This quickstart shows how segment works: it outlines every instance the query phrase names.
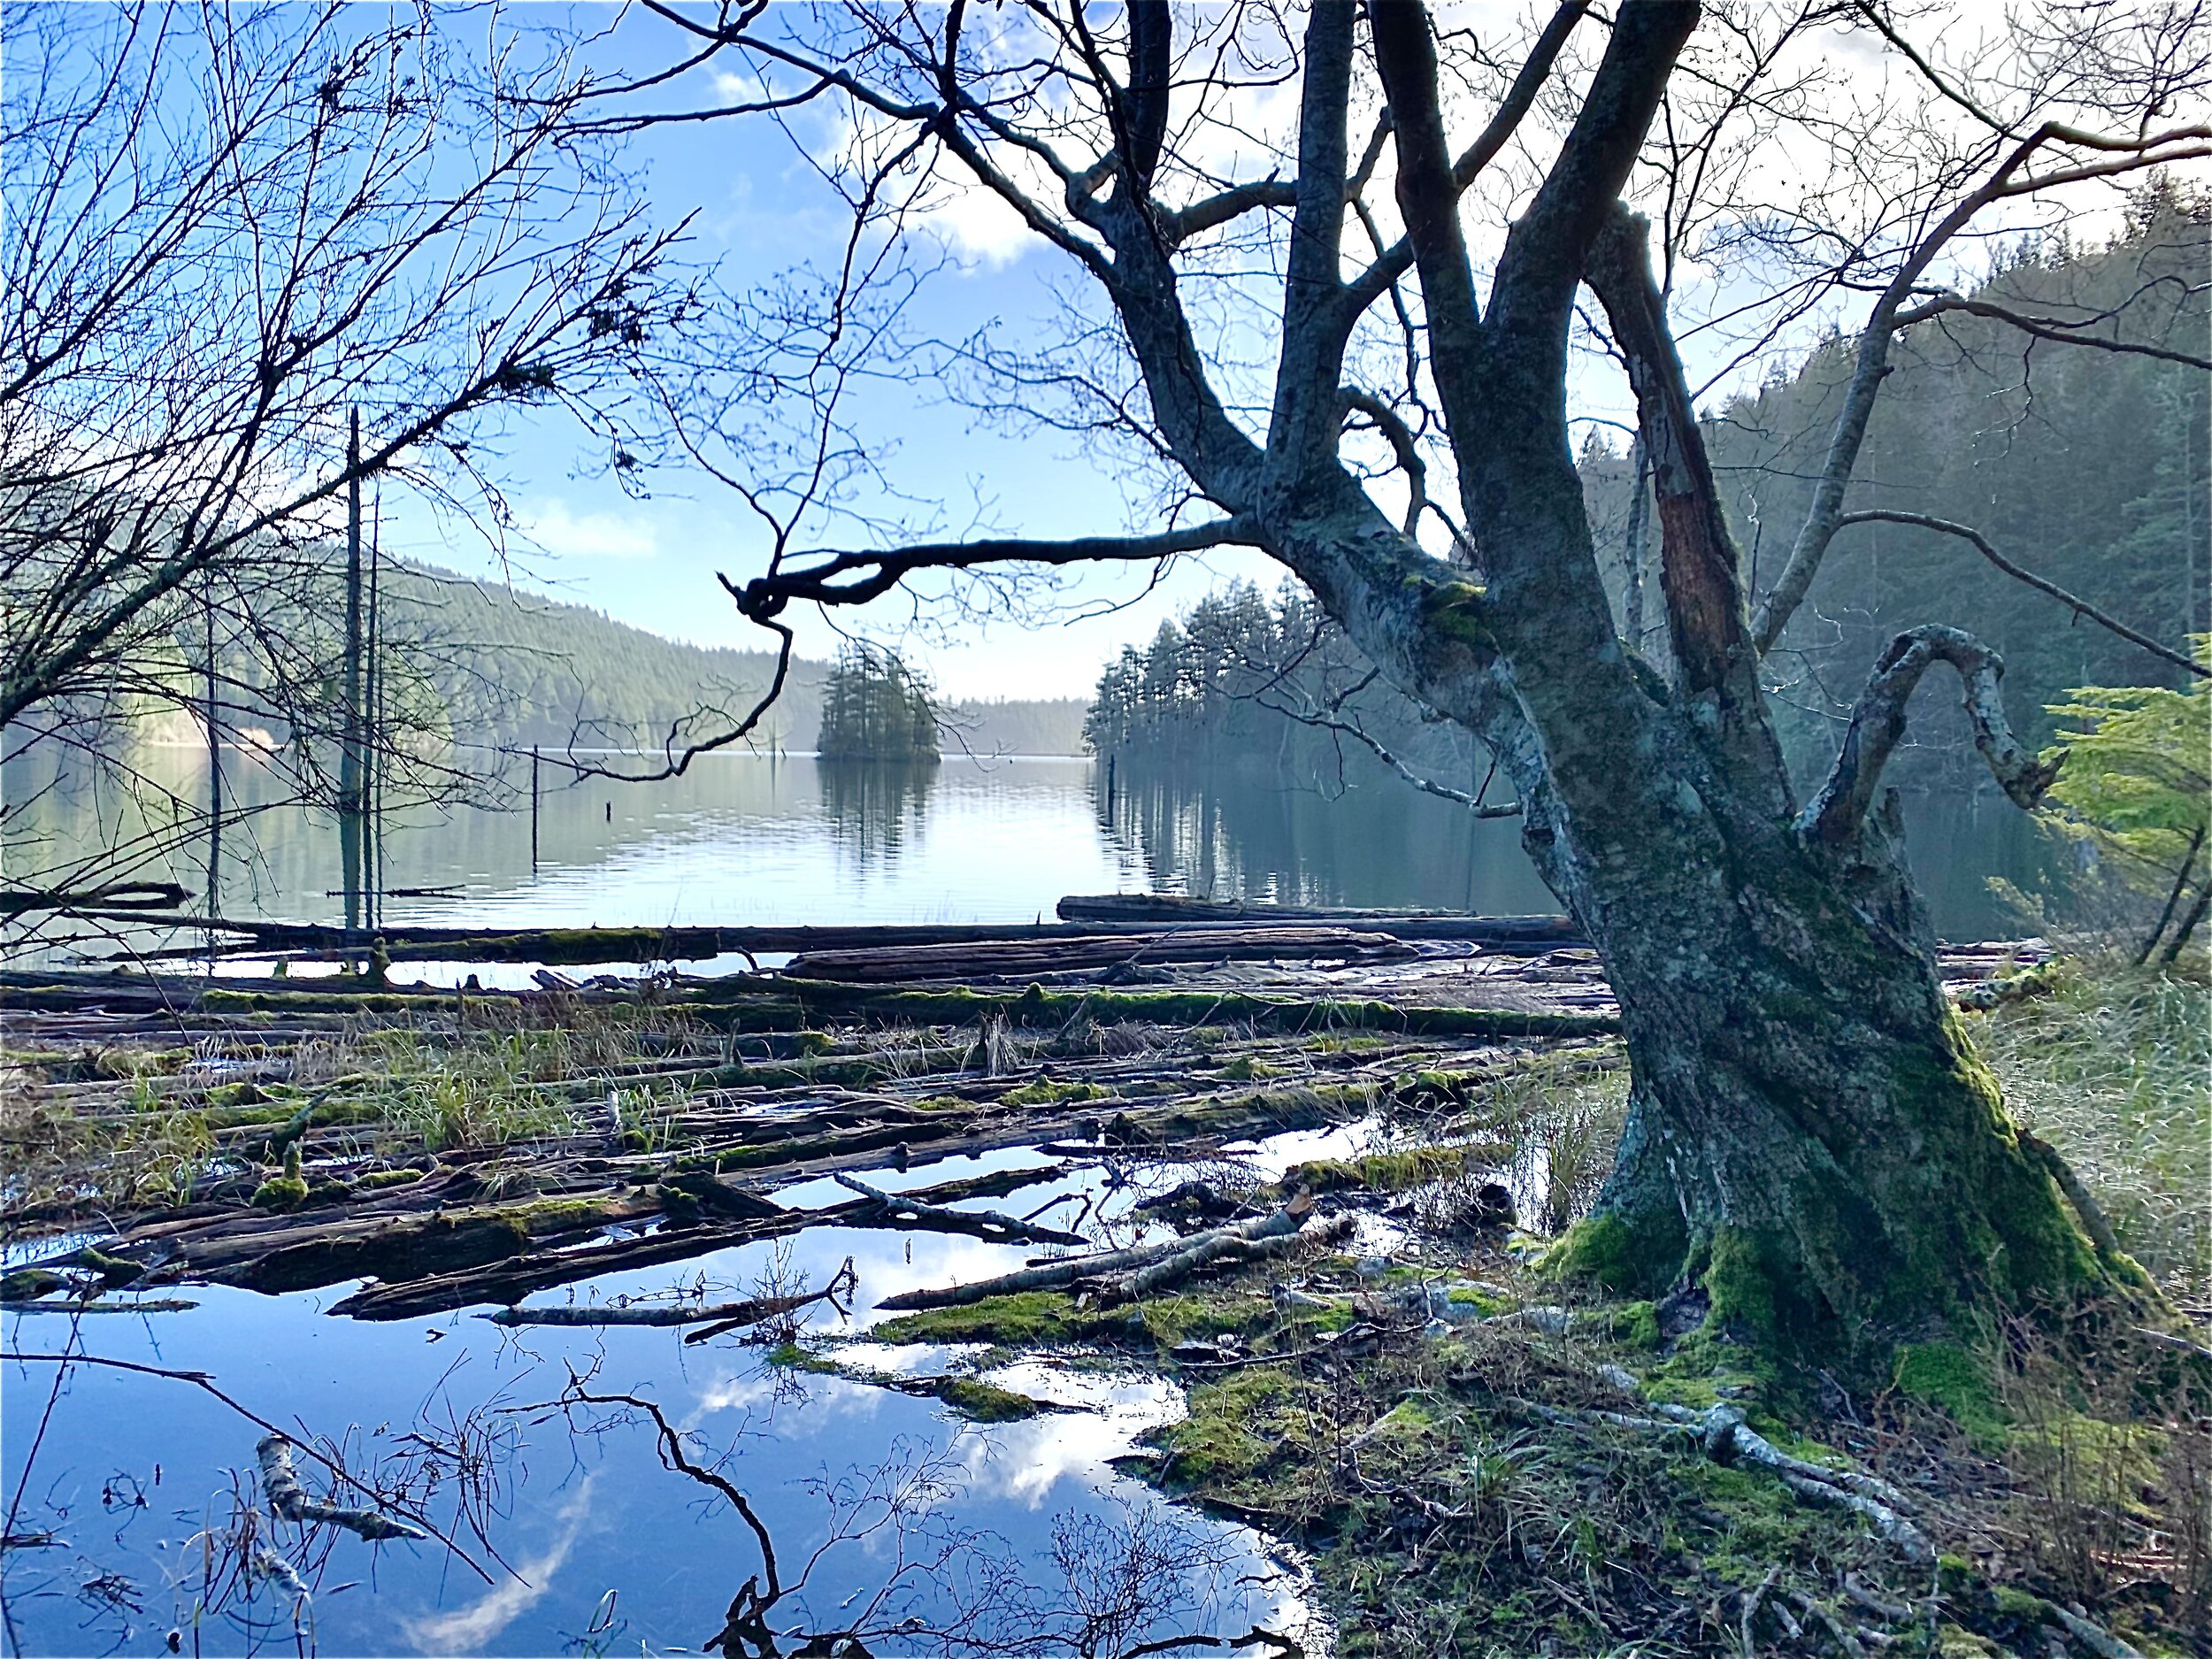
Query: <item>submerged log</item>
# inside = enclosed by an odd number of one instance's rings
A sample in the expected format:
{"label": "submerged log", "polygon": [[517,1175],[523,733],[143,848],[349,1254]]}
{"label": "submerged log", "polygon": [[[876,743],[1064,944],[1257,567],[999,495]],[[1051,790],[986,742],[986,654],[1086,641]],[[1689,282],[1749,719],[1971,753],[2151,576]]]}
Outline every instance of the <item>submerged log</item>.
{"label": "submerged log", "polygon": [[1365,963],[1402,959],[1417,953],[1387,933],[1326,926],[1207,927],[1171,932],[1092,933],[1046,941],[1005,941],[969,944],[889,945],[875,949],[816,951],[793,958],[787,971],[795,977],[839,982],[884,982],[1030,977],[1102,968],[1249,960],[1331,959]]}
{"label": "submerged log", "polygon": [[311,1499],[299,1479],[293,1461],[291,1442],[280,1434],[269,1433],[257,1443],[257,1451],[264,1490],[270,1507],[280,1518],[301,1524],[326,1523],[347,1530],[369,1541],[389,1540],[423,1540],[430,1535],[419,1527],[374,1510],[334,1506]]}

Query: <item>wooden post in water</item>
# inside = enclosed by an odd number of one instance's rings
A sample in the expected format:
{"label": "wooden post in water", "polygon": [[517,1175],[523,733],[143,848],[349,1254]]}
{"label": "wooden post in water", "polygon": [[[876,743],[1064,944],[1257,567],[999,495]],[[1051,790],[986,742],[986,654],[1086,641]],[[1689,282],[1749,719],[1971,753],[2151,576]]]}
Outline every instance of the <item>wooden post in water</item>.
{"label": "wooden post in water", "polygon": [[538,869],[540,858],[540,809],[541,803],[539,746],[533,744],[531,750],[531,806],[530,828],[531,866],[534,877]]}
{"label": "wooden post in water", "polygon": [[[223,791],[213,597],[213,575],[210,572],[204,593],[204,615],[205,657],[204,699],[209,772],[209,819],[206,883],[206,913],[211,921],[219,917]],[[214,941],[211,933],[211,950]]]}
{"label": "wooden post in water", "polygon": [[373,933],[382,921],[384,742],[383,710],[384,679],[380,633],[380,481],[374,505],[368,550],[365,676],[366,689],[364,708],[364,924]]}
{"label": "wooden post in water", "polygon": [[349,937],[359,927],[362,867],[363,763],[361,723],[363,710],[363,577],[359,425],[357,407],[351,413],[348,452],[349,484],[343,706],[340,764],[339,803],[344,923]]}

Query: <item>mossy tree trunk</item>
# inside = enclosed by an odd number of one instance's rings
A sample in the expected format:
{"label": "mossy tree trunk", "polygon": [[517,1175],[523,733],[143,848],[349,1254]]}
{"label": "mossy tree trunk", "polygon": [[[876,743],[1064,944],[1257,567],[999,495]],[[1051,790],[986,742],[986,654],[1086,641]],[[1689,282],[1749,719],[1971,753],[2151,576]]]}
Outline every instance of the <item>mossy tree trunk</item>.
{"label": "mossy tree trunk", "polygon": [[[772,626],[790,603],[864,603],[919,569],[1157,559],[1225,544],[1259,548],[1289,569],[1392,684],[1483,740],[1517,788],[1529,853],[1598,947],[1624,1010],[1636,1083],[1619,1168],[1564,1257],[1620,1283],[1701,1286],[1717,1324],[1776,1342],[1854,1348],[1936,1322],[2062,1303],[2140,1279],[2126,1262],[2091,1247],[2032,1143],[2023,1142],[1947,1004],[1881,777],[1913,692],[1932,667],[1955,672],[1977,744],[2009,796],[2032,805],[2053,776],[2009,734],[1996,655],[1962,632],[1932,625],[1901,634],[1875,666],[1827,780],[1801,803],[1784,763],[1759,671],[1833,537],[1889,354],[1939,252],[1991,204],[2020,194],[2030,159],[2054,179],[2108,178],[2150,165],[2177,139],[2071,136],[2062,123],[1997,148],[1980,185],[1915,206],[1932,229],[1887,258],[1807,520],[1754,623],[1740,550],[1724,516],[1640,220],[1620,200],[1699,12],[1688,4],[1615,7],[1572,121],[1536,188],[1514,191],[1506,242],[1479,284],[1463,237],[1463,197],[1529,117],[1591,9],[1561,5],[1481,132],[1463,149],[1448,134],[1434,27],[1422,5],[1319,4],[1304,12],[1295,177],[1248,180],[1193,201],[1169,105],[1206,82],[1205,41],[1178,42],[1168,6],[1138,0],[1107,35],[1124,79],[1087,65],[1072,81],[1098,89],[1111,150],[1064,169],[1058,196],[1026,192],[992,156],[1013,129],[964,118],[991,101],[934,102],[969,75],[949,35],[902,35],[918,78],[868,89],[871,110],[894,109],[1098,285],[1143,382],[1141,416],[1117,392],[1112,406],[1219,516],[1145,535],[966,541],[783,562],[735,592],[746,613]],[[1666,672],[1619,636],[1575,471],[1566,395],[1569,342],[1582,291],[1594,294],[1636,394],[1640,449],[1657,526]],[[1248,238],[1279,234],[1280,330],[1265,421],[1217,387],[1179,286],[1205,273],[1182,251],[1226,226]],[[1419,366],[1402,400],[1361,388],[1355,332],[1389,295]],[[1356,77],[1370,69],[1389,119],[1356,155],[1348,118]],[[1387,513],[1368,484],[1386,444],[1408,506]],[[1390,241],[1362,192],[1389,176],[1403,234]],[[1457,489],[1456,519],[1425,493],[1448,468]],[[1054,155],[1071,127],[1053,126],[1024,156]],[[1375,434],[1363,458],[1347,456],[1353,428]],[[1374,250],[1345,236],[1354,207]],[[1417,278],[1420,327],[1405,306]]]}
{"label": "mossy tree trunk", "polygon": [[1972,1325],[1992,1311],[2057,1312],[2103,1290],[2145,1282],[2125,1257],[2101,1258],[2057,1188],[2043,1156],[2015,1126],[1941,986],[1925,921],[1883,838],[1876,864],[1832,853],[1786,833],[1735,841],[1659,839],[1609,876],[1570,852],[1582,879],[1563,884],[1593,932],[1621,1002],[1634,1080],[1622,1152],[1594,1215],[1571,1234],[1557,1261],[1621,1291],[1657,1295],[1678,1286],[1702,1289],[1716,1331],[1808,1351],[1844,1353],[1937,1323]]}

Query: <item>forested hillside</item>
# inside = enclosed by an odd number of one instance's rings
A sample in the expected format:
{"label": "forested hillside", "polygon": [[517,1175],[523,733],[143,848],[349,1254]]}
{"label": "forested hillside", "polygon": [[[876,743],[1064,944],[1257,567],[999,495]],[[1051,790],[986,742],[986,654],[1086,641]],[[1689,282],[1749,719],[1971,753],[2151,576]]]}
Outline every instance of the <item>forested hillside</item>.
{"label": "forested hillside", "polygon": [[1079,698],[1036,700],[994,699],[947,706],[942,712],[945,746],[949,752],[968,752],[982,758],[993,756],[1068,756],[1084,753],[1084,728],[1088,705]]}
{"label": "forested hillside", "polygon": [[[2010,560],[2176,649],[2211,626],[2208,540],[2212,534],[2212,379],[2156,349],[2205,354],[2212,268],[2212,210],[2164,188],[2139,196],[2120,238],[2093,250],[2064,243],[2008,249],[1973,300],[2047,320],[2050,332],[2112,333],[2155,349],[2122,354],[2024,336],[2009,324],[1960,311],[1913,326],[1875,418],[1849,509],[1892,508],[1972,526]],[[1103,675],[1086,726],[1096,751],[1182,764],[1289,766],[1303,780],[1333,774],[1371,738],[1423,774],[1467,789],[1471,758],[1457,730],[1424,723],[1289,587],[1271,604],[1248,587],[1211,597]],[[1934,620],[1970,629],[2003,652],[2011,717],[2032,743],[2051,740],[2049,706],[2080,684],[2177,683],[2180,672],[1993,566],[1965,539],[1923,528],[1877,523],[1847,528],[1770,661],[1793,759],[1802,772],[1828,763],[1850,703],[1886,641],[1902,628]],[[1850,342],[1835,339],[1799,369],[1705,420],[1705,431],[1755,594],[1783,567],[1850,371]],[[1651,653],[1664,649],[1655,526],[1644,537],[1640,630],[1631,588],[1632,460],[1594,435],[1581,457],[1585,487],[1622,627]],[[1936,704],[1957,693],[1931,678],[1912,741],[1892,775],[1901,784],[1988,786],[1962,724]]]}
{"label": "forested hillside", "polygon": [[[687,645],[625,625],[595,610],[437,572],[407,570],[392,580],[389,638],[424,665],[442,696],[453,732],[493,743],[657,748],[674,732],[680,740],[713,734],[730,715],[741,714],[765,687],[774,666],[772,654]],[[757,731],[757,745],[803,749],[813,746],[826,665],[802,660]]]}
{"label": "forested hillside", "polygon": [[[1970,300],[2047,322],[2047,332],[2119,337],[2154,349],[2125,355],[2026,335],[2008,322],[1957,311],[1911,326],[1876,411],[1847,510],[1894,509],[1973,527],[2008,559],[2178,650],[2208,626],[2212,594],[2212,376],[2154,354],[2159,348],[2204,357],[2212,348],[2206,299],[2212,277],[2212,201],[2153,188],[2132,204],[2126,232],[2110,245],[2085,250],[2062,241],[2009,248]],[[2082,684],[2178,683],[2180,672],[1997,568],[1960,536],[1913,526],[1870,523],[1844,529],[1769,664],[1785,687],[1786,739],[1801,774],[1832,756],[1843,716],[1886,641],[1909,626],[1939,621],[1969,629],[2003,653],[2009,712],[2030,743],[2047,744],[2055,729],[2047,708]],[[1850,373],[1851,342],[1835,340],[1793,374],[1732,404],[1706,424],[1706,436],[1755,594],[1765,591],[1786,563]],[[1938,769],[1984,787],[1963,724],[1937,704],[1957,695],[1930,680],[1896,781],[1932,782]],[[1592,517],[1617,558],[1610,575],[1626,623],[1629,460],[1594,445],[1583,458]],[[1662,637],[1655,534],[1646,552],[1646,646]]]}

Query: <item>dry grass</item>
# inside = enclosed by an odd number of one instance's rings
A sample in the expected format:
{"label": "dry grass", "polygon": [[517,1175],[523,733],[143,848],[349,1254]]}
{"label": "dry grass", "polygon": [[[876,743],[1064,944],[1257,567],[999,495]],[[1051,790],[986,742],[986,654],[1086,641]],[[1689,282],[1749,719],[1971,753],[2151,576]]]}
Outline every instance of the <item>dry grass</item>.
{"label": "dry grass", "polygon": [[2199,1303],[2212,1300],[2212,990],[2200,957],[2174,968],[2132,968],[2110,958],[2088,957],[2060,964],[2049,995],[2006,1004],[1974,1021],[1977,1039],[2016,1115],[2062,1151],[2107,1211],[2124,1247],[2179,1301]]}

